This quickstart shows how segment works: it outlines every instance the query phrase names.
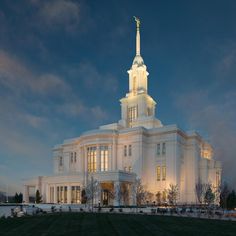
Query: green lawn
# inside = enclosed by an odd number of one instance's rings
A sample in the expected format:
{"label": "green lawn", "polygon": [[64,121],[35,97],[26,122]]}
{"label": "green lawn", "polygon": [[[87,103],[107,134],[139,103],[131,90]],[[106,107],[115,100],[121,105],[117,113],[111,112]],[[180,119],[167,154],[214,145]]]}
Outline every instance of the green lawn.
{"label": "green lawn", "polygon": [[30,235],[37,236],[76,235],[123,235],[127,236],[136,235],[189,235],[194,236],[215,235],[213,236],[222,235],[236,235],[236,222],[227,221],[211,220],[197,219],[176,217],[160,216],[112,214],[84,213],[58,213],[58,214],[9,219],[0,219],[0,236],[10,235],[8,236],[26,236]]}

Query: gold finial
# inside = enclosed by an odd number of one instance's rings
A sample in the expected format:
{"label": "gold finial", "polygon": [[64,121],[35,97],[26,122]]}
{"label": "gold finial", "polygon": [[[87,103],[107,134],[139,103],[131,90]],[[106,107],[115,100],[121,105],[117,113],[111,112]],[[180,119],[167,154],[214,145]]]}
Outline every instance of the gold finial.
{"label": "gold finial", "polygon": [[140,27],[140,19],[135,16],[133,16],[136,22],[137,29],[138,28]]}

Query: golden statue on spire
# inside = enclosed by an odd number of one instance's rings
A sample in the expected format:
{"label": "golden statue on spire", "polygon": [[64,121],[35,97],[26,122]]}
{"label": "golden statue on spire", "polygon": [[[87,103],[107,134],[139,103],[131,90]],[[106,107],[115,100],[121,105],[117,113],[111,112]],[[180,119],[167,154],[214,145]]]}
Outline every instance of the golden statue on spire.
{"label": "golden statue on spire", "polygon": [[138,28],[140,27],[140,19],[135,16],[133,16],[136,22],[137,29]]}

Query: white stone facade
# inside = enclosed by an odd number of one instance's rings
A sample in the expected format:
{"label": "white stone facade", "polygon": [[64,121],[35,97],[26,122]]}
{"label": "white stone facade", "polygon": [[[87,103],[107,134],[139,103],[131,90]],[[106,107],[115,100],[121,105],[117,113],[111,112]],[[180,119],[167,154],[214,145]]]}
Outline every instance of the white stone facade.
{"label": "white stone facade", "polygon": [[[179,189],[179,202],[184,203],[196,203],[195,184],[200,181],[203,183],[210,183],[215,187],[219,186],[221,178],[221,164],[213,159],[213,151],[211,146],[196,132],[184,132],[175,125],[162,125],[161,121],[155,118],[156,110],[156,103],[148,93],[148,74],[146,66],[140,54],[140,41],[139,24],[137,25],[136,46],[136,54],[131,68],[128,72],[129,76],[129,91],[124,98],[120,99],[121,105],[121,120],[117,123],[101,126],[96,130],[86,132],[77,138],[66,140],[61,145],[56,145],[53,149],[53,158],[54,174],[51,176],[44,176],[29,180],[24,182],[25,192],[24,196],[26,203],[28,200],[29,186],[39,190],[42,195],[43,202],[48,203],[81,203],[82,190],[86,185],[92,175],[100,184],[101,190],[100,197],[95,201],[107,204],[119,205],[117,193],[114,199],[107,199],[106,193],[106,189],[114,189],[118,186],[124,184],[131,190],[136,178],[140,178],[146,189],[154,194],[159,192],[164,195],[170,184],[178,185]],[[135,204],[135,198],[130,198],[126,204]]]}

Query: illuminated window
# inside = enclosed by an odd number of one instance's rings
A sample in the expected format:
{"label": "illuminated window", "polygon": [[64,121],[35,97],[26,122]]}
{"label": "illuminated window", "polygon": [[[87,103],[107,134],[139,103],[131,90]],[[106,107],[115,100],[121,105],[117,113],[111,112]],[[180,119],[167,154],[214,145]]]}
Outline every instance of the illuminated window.
{"label": "illuminated window", "polygon": [[74,162],[78,161],[77,160],[77,154],[78,153],[74,152]]}
{"label": "illuminated window", "polygon": [[101,146],[100,149],[101,165],[101,171],[107,171],[108,169],[108,146]]}
{"label": "illuminated window", "polygon": [[80,186],[72,186],[71,189],[71,203],[81,203],[80,192]]}
{"label": "illuminated window", "polygon": [[129,145],[128,153],[130,157],[132,154],[132,145]]}
{"label": "illuminated window", "polygon": [[128,110],[128,126],[131,127],[132,127],[132,122],[137,119],[137,106],[132,106],[134,107],[129,107]]}
{"label": "illuminated window", "polygon": [[162,180],[165,181],[166,179],[166,166],[164,164],[162,167]]}
{"label": "illuminated window", "polygon": [[161,150],[160,152],[161,147],[159,142],[157,145],[157,154],[159,157]]}
{"label": "illuminated window", "polygon": [[127,146],[125,144],[124,149],[124,156],[127,156]]}
{"label": "illuminated window", "polygon": [[63,158],[61,157],[59,157],[59,166],[62,166],[63,164]]}
{"label": "illuminated window", "polygon": [[88,149],[87,147],[87,152],[88,168],[88,172],[96,172],[96,163],[97,161],[96,150],[97,152],[96,147],[89,147]]}
{"label": "illuminated window", "polygon": [[162,167],[158,166],[157,165],[156,172],[157,181],[160,181],[161,179],[161,168]]}
{"label": "illuminated window", "polygon": [[166,143],[162,143],[162,155],[165,155],[166,153]]}
{"label": "illuminated window", "polygon": [[132,172],[132,168],[133,167],[129,166],[129,172]]}

